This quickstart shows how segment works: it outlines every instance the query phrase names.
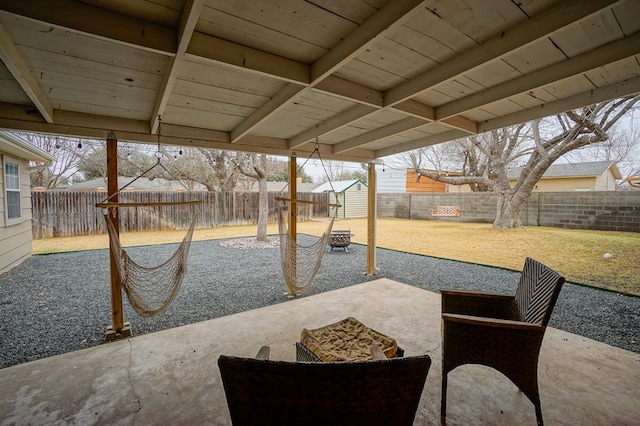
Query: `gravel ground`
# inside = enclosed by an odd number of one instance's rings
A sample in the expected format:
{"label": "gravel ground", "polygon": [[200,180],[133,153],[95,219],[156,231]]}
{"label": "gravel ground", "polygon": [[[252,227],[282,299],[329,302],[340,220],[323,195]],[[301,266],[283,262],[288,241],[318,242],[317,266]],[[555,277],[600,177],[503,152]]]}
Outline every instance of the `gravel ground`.
{"label": "gravel ground", "polygon": [[[107,249],[79,252],[34,256],[0,277],[0,346],[2,351],[1,368],[102,344],[106,327],[111,324],[108,259]],[[213,240],[192,243],[188,264],[188,271],[179,294],[167,311],[157,318],[142,319],[124,302],[125,320],[132,323],[135,336],[288,301],[279,263],[279,249],[272,244],[259,249],[246,242]],[[513,293],[520,273],[497,268],[446,260],[382,249],[377,252],[378,276],[366,277],[366,247],[352,243],[350,253],[338,249],[326,253],[322,267],[314,283],[305,295],[311,295],[380,278],[387,278],[436,292],[441,288],[479,290]],[[550,326],[628,350],[640,353],[640,299],[567,283],[563,288],[551,319]],[[155,265],[165,260],[176,250],[176,243],[149,247],[128,249],[130,255],[140,263]]]}

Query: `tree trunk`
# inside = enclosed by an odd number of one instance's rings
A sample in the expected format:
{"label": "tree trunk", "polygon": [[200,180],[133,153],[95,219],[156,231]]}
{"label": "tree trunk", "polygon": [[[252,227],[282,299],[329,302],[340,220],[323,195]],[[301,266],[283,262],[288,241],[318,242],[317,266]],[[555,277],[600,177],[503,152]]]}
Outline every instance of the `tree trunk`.
{"label": "tree trunk", "polygon": [[267,233],[268,211],[268,196],[267,187],[266,176],[258,179],[258,218],[257,241],[267,242]]}
{"label": "tree trunk", "polygon": [[524,207],[527,197],[523,196],[522,192],[511,193],[511,191],[499,191],[497,194],[497,201],[496,218],[493,224],[493,228],[520,229],[524,228],[521,218],[521,213]]}

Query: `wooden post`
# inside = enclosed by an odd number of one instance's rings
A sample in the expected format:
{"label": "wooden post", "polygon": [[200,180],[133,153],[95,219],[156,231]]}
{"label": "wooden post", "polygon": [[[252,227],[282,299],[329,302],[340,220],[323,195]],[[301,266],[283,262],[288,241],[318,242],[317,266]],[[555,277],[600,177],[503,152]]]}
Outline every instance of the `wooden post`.
{"label": "wooden post", "polygon": [[376,180],[376,171],[374,163],[369,163],[368,172],[368,203],[367,226],[367,270],[366,275],[376,275],[376,245],[377,219]]}
{"label": "wooden post", "polygon": [[[120,278],[117,272],[117,265],[113,255],[119,255],[110,240],[110,271],[111,293],[112,321],[112,325],[106,329],[105,340],[110,341],[119,338],[126,337],[131,335],[130,323],[124,323],[123,315],[122,292],[122,286]],[[107,166],[107,193],[111,202],[118,202],[118,161],[117,148],[118,142],[115,132],[109,132],[106,142]],[[110,209],[111,218],[117,235],[119,235],[119,214],[117,206]]]}
{"label": "wooden post", "polygon": [[[295,152],[293,152],[290,158],[289,167],[289,199],[294,200],[297,198],[297,158]],[[292,240],[295,241],[297,240],[297,203],[294,201],[291,201],[290,205],[289,214],[289,234]]]}
{"label": "wooden post", "polygon": [[[288,232],[293,243],[290,248],[291,250],[291,258],[289,259],[293,268],[293,275],[297,281],[297,243],[296,245],[297,237],[297,204],[295,201],[297,197],[297,160],[296,153],[292,152],[289,162],[289,168],[288,172],[289,178],[289,199],[293,201],[289,202],[288,223],[289,227]],[[291,297],[295,296],[290,289],[288,296]]]}

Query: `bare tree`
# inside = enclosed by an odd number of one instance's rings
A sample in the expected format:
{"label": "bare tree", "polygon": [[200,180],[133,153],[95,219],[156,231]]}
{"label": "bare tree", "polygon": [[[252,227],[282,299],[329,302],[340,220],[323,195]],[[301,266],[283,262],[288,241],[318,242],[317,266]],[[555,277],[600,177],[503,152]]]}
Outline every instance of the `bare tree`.
{"label": "bare tree", "polygon": [[[464,149],[466,155],[464,167],[465,177],[448,177],[423,171],[422,174],[432,179],[451,184],[458,185],[464,184],[475,185],[476,190],[483,187],[490,188],[497,196],[497,213],[493,226],[497,228],[522,228],[521,215],[524,204],[540,179],[551,164],[569,153],[587,146],[594,146],[610,140],[609,133],[615,124],[631,110],[640,100],[640,95],[604,102],[550,117],[468,138],[458,142]],[[512,187],[509,182],[508,169],[517,159],[525,163],[517,180]]]}
{"label": "bare tree", "polygon": [[47,134],[27,133],[18,134],[33,144],[53,156],[56,159],[48,165],[35,165],[31,173],[31,182],[32,186],[40,186],[48,189],[57,187],[65,183],[78,173],[77,168],[78,164],[82,159],[87,151],[82,148],[91,143],[82,139],[61,137]]}
{"label": "bare tree", "polygon": [[237,169],[245,176],[254,179],[258,182],[258,218],[257,241],[267,241],[268,207],[267,176],[267,154],[246,154],[237,158]]}
{"label": "bare tree", "polygon": [[328,180],[335,181],[358,179],[366,183],[368,177],[367,172],[362,169],[358,163],[354,167],[350,164],[345,164],[344,162],[332,161],[323,161],[322,164],[324,175],[320,180],[321,183],[327,182]]}

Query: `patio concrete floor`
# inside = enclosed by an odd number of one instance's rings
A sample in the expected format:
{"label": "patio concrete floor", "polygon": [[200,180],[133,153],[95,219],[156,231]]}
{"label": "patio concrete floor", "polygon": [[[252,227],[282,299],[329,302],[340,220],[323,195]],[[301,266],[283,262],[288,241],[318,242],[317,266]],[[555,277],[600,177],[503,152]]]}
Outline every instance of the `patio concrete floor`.
{"label": "patio concrete floor", "polygon": [[[0,370],[0,425],[22,424],[116,424],[120,425],[195,424],[230,425],[230,420],[217,365],[218,355],[254,356],[262,344],[271,346],[271,359],[295,360],[294,342],[299,339],[302,328],[317,328],[353,315],[372,328],[394,337],[405,351],[405,356],[427,353],[433,360],[415,421],[416,425],[439,425],[441,372],[440,343],[440,295],[387,279],[374,281],[225,317],[94,347]],[[640,355],[548,327],[540,355],[539,376],[543,415],[546,425],[638,425],[640,421]],[[449,377],[447,425],[506,425],[535,424],[534,406],[506,377],[487,367],[468,365],[454,370]]]}

